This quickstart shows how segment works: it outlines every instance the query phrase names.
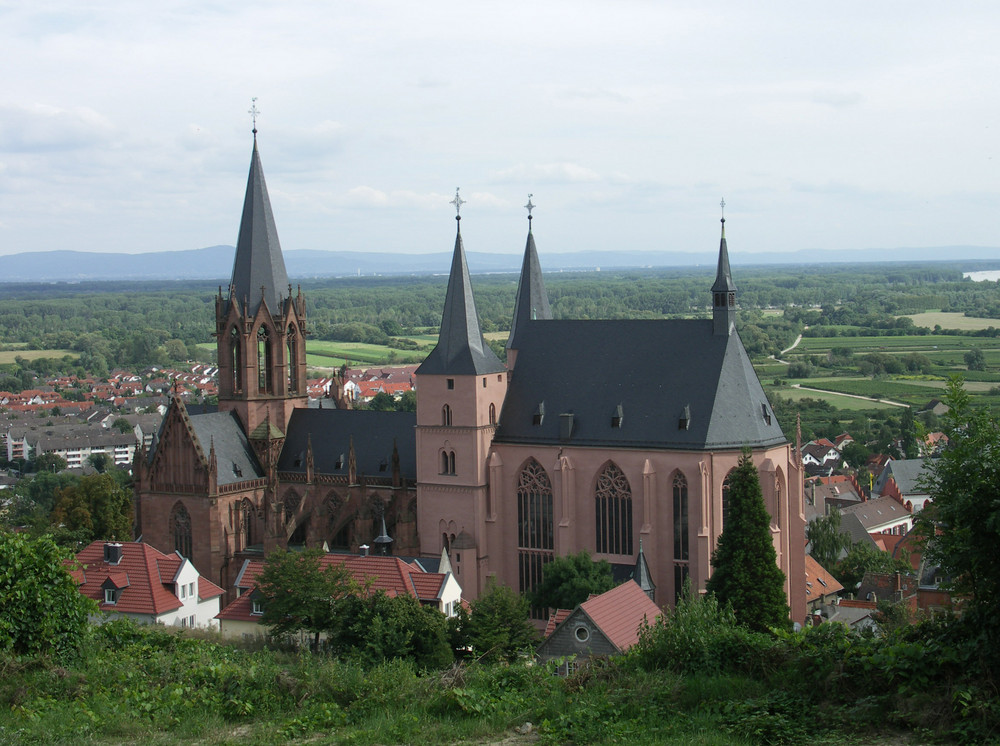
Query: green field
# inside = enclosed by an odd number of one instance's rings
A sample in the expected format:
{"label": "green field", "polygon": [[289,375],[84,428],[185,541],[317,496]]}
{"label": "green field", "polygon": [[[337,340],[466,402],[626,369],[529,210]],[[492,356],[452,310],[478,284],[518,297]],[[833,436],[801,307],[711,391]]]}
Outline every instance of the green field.
{"label": "green field", "polygon": [[861,399],[832,392],[788,387],[765,387],[769,396],[774,395],[786,400],[797,401],[807,398],[827,402],[838,409],[851,412],[878,409],[886,409],[895,410],[899,407],[866,399]]}
{"label": "green field", "polygon": [[18,350],[0,350],[0,365],[9,364],[14,364],[17,356],[27,360],[34,360],[42,358],[61,358],[68,355],[74,358],[79,357],[79,353],[69,350],[29,350],[22,349]]}
{"label": "green field", "polygon": [[979,338],[949,335],[908,335],[906,336],[883,336],[875,337],[847,336],[825,337],[803,337],[800,343],[789,356],[794,354],[825,353],[834,348],[846,348],[856,352],[864,351],[868,352],[875,351],[891,353],[925,352],[935,350],[952,349],[965,351],[973,347],[998,347],[998,341],[990,338]]}
{"label": "green field", "polygon": [[932,329],[936,326],[946,329],[968,330],[975,331],[1000,326],[1000,320],[996,319],[967,317],[960,313],[932,311],[922,313],[906,315],[906,317],[912,319],[915,325]]}

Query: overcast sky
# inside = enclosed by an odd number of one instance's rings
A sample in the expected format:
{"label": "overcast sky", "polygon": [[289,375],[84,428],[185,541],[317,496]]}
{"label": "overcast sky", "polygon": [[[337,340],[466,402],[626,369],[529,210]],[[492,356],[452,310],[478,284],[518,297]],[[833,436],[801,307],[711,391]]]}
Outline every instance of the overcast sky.
{"label": "overcast sky", "polygon": [[127,252],[188,249],[235,243],[252,144],[249,103],[258,96],[258,142],[283,249],[448,252],[454,239],[454,189],[463,190],[462,231],[467,251],[522,252],[528,193],[536,205],[534,231],[543,265],[546,252],[619,248],[705,252],[711,260],[718,246],[719,199],[725,198],[730,253],[805,249],[998,244],[1000,2],[702,2],[553,0],[485,2],[199,0],[155,3],[106,0],[0,0],[0,254],[63,249]]}

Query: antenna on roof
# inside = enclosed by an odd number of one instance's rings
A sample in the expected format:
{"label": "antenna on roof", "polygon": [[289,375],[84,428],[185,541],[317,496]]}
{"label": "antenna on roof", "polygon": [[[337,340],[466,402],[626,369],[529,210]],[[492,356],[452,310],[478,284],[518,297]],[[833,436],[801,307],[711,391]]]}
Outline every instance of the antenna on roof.
{"label": "antenna on roof", "polygon": [[257,134],[256,121],[257,116],[260,112],[256,105],[257,97],[252,97],[252,103],[251,107],[248,111],[249,114],[251,114],[253,127],[252,131],[255,139]]}

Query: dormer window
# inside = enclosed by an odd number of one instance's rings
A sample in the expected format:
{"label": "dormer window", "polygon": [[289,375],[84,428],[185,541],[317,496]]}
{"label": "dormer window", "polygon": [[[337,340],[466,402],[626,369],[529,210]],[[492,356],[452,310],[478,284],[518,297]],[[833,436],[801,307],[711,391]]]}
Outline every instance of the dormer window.
{"label": "dormer window", "polygon": [[339,470],[343,468],[344,462],[344,455],[345,454],[341,453],[335,463],[335,469]]}
{"label": "dormer window", "polygon": [[261,597],[253,597],[251,600],[251,613],[254,615],[263,615],[263,603]]}
{"label": "dormer window", "polygon": [[621,428],[623,420],[623,408],[621,404],[619,404],[612,415],[611,420],[611,424],[612,428]]}
{"label": "dormer window", "polygon": [[689,406],[685,406],[679,416],[678,421],[678,430],[688,430],[690,426],[691,415]]}
{"label": "dormer window", "polygon": [[761,402],[761,413],[766,425],[771,425],[771,415],[767,407],[766,403]]}
{"label": "dormer window", "polygon": [[541,426],[543,422],[545,413],[545,409],[544,402],[540,402],[533,415],[532,420],[532,426]]}
{"label": "dormer window", "polygon": [[107,604],[116,604],[117,602],[119,590],[112,588],[105,588],[105,597],[104,602]]}

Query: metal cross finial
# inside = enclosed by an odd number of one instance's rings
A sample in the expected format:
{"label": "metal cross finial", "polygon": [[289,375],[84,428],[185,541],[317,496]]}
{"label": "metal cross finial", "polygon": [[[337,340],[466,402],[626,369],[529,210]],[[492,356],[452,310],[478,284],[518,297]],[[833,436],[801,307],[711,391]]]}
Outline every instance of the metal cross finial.
{"label": "metal cross finial", "polygon": [[460,219],[460,210],[461,206],[467,202],[464,200],[462,200],[459,194],[459,188],[456,188],[455,198],[449,203],[452,204],[456,207],[456,219]]}
{"label": "metal cross finial", "polygon": [[722,218],[724,221],[724,209],[726,204],[724,198],[720,201],[720,205],[722,212]]}
{"label": "metal cross finial", "polygon": [[252,131],[255,136],[257,134],[256,121],[257,116],[260,112],[256,105],[257,97],[252,97],[252,104],[250,110],[248,110],[252,117],[253,129]]}
{"label": "metal cross finial", "polygon": [[523,207],[527,208],[529,220],[532,218],[532,211],[535,206],[531,201],[533,194],[529,194],[527,204]]}

